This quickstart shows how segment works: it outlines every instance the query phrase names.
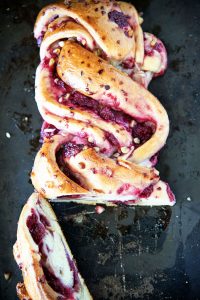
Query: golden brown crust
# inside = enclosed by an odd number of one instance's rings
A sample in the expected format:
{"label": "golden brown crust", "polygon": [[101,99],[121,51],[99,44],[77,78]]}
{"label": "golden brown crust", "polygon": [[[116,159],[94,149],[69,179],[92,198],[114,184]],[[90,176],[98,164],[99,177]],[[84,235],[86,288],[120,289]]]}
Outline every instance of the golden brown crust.
{"label": "golden brown crust", "polygon": [[131,17],[132,16],[134,16],[134,18],[132,17],[133,22],[134,26],[135,47],[135,55],[134,53],[135,60],[138,64],[142,64],[144,59],[144,44],[143,33],[142,29],[140,25],[139,15],[134,6],[129,3],[123,2],[118,2],[121,9],[125,14]]}
{"label": "golden brown crust", "polygon": [[31,179],[34,186],[39,193],[46,197],[51,199],[63,196],[67,194],[85,194],[89,192],[66,176],[59,168],[56,161],[56,152],[61,145],[68,140],[68,137],[60,137],[54,136],[53,138],[45,140],[42,147],[36,156],[33,168],[31,175]]}
{"label": "golden brown crust", "polygon": [[57,41],[64,39],[71,38],[76,38],[78,41],[86,43],[88,47],[92,50],[94,47],[94,41],[92,37],[83,26],[74,22],[70,21],[68,17],[63,17],[57,19],[51,23],[50,24],[47,31],[44,36],[40,49],[40,58],[42,59],[45,57],[47,50],[51,44],[52,44]]}
{"label": "golden brown crust", "polygon": [[[86,197],[98,197],[93,201],[100,201],[98,196],[101,192],[104,196],[116,193],[127,188],[127,193],[135,199],[137,189],[138,194],[148,187],[155,186],[158,180],[155,169],[144,170],[134,163],[152,166],[151,158],[164,146],[169,130],[169,120],[165,110],[156,97],[145,89],[141,85],[147,86],[151,79],[166,68],[166,52],[161,40],[158,45],[162,51],[157,51],[154,35],[148,34],[144,35],[140,25],[141,19],[136,10],[131,4],[117,1],[87,1],[71,1],[65,4],[61,3],[48,5],[40,13],[36,21],[34,32],[36,38],[42,40],[40,52],[41,56],[41,62],[36,73],[36,99],[39,110],[44,120],[57,128],[59,135],[52,137],[52,145],[47,139],[36,157],[32,174],[32,181],[36,189],[45,196],[51,199],[59,197],[82,194],[80,201],[85,201]],[[59,168],[56,161],[56,148],[61,144],[69,143],[71,138],[75,144],[84,144],[87,149],[74,156],[65,159],[65,164],[73,174],[80,181],[80,185],[74,182],[63,173]],[[144,141],[138,137],[134,138],[134,127],[140,126],[141,121],[151,131],[150,138],[144,134]],[[106,165],[113,176],[108,179],[109,175],[105,171]],[[96,174],[92,174],[95,164],[97,170]],[[166,186],[164,186],[166,199],[168,199]],[[46,171],[41,179],[41,170]],[[148,55],[146,50],[153,53]],[[137,80],[139,84],[131,79]],[[133,189],[129,189],[129,184]]]}
{"label": "golden brown crust", "polygon": [[[50,77],[50,71],[44,67],[40,64],[37,69],[36,74],[36,82],[35,95],[37,104],[41,114],[44,119],[58,128],[62,130],[64,126],[66,131],[69,129],[64,124],[68,118],[69,123],[71,119],[77,120],[86,123],[83,125],[87,128],[88,124],[105,131],[113,134],[118,141],[121,146],[129,146],[132,140],[131,135],[120,125],[113,122],[108,122],[102,119],[96,115],[83,109],[75,108],[71,109],[69,105],[64,104],[57,102],[55,94],[52,88],[52,83]],[[51,117],[52,113],[54,116],[54,124]]]}
{"label": "golden brown crust", "polygon": [[26,290],[24,283],[18,283],[16,287],[17,295],[20,300],[32,300],[29,296]]}
{"label": "golden brown crust", "polygon": [[111,159],[97,154],[94,149],[91,148],[86,150],[82,151],[74,157],[72,157],[66,160],[67,164],[76,176],[81,180],[82,186],[89,190],[93,192],[108,194],[115,194],[117,198],[117,193],[120,194],[120,189],[123,189],[123,185],[130,185],[130,191],[127,187],[127,193],[137,194],[139,189],[140,192],[150,185],[155,183],[160,179],[155,169],[150,169],[138,166],[134,164],[129,162],[127,167],[126,160],[124,164],[120,164]]}
{"label": "golden brown crust", "polygon": [[[143,145],[134,151],[131,160],[139,163],[157,153],[164,145],[168,135],[169,129],[169,122],[167,114],[165,110],[156,97],[155,97],[148,91],[135,82],[131,80],[129,76],[110,65],[105,61],[99,58],[95,55],[82,47],[76,43],[71,41],[67,41],[62,49],[57,66],[57,71],[61,79],[69,85],[85,95],[89,96],[94,99],[104,101],[104,103],[123,111],[136,119],[150,120],[156,123],[156,130],[152,137]],[[100,68],[103,72],[99,75]],[[86,62],[83,65],[82,62]]]}
{"label": "golden brown crust", "polygon": [[[96,42],[110,58],[113,58],[117,60],[121,60],[126,57],[131,55],[134,56],[135,54],[135,39],[132,33],[132,37],[126,36],[121,28],[115,23],[110,21],[108,17],[108,13],[112,10],[120,9],[120,6],[125,9],[126,14],[130,5],[127,4],[121,5],[121,2],[116,2],[117,7],[113,5],[113,1],[107,1],[96,3],[92,1],[87,4],[87,0],[83,2],[71,2],[69,6],[59,3],[49,5],[42,10],[39,14],[36,21],[34,30],[36,38],[38,38],[38,36],[47,21],[52,18],[52,16],[58,15],[59,17],[66,16],[70,17],[76,20],[87,29],[89,33],[93,36]],[[130,14],[131,21],[133,24],[137,23],[137,13],[134,9],[134,14]]]}
{"label": "golden brown crust", "polygon": [[[155,184],[159,180],[158,173],[155,169],[149,169],[121,159],[116,162],[112,159],[110,159],[97,153],[94,149],[90,148],[82,151],[78,154],[69,158],[65,158],[66,167],[77,177],[81,183],[81,186],[77,184],[70,179],[60,170],[56,160],[56,150],[68,141],[68,136],[55,135],[53,138],[45,140],[43,145],[36,157],[31,175],[32,182],[37,191],[40,191],[42,195],[50,199],[68,195],[82,195],[91,196],[97,193],[112,194],[116,196],[120,194],[130,194],[135,197],[151,184]],[[124,192],[124,185],[128,186]]]}

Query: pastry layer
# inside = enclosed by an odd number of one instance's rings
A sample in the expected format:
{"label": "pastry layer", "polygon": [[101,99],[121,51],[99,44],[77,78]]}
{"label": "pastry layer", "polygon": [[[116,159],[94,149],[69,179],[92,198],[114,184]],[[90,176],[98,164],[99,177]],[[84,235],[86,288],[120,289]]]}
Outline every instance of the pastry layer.
{"label": "pastry layer", "polygon": [[[159,100],[146,89],[152,78],[163,74],[167,66],[167,55],[163,43],[153,35],[149,33],[143,33],[141,26],[142,20],[135,8],[130,4],[118,1],[94,1],[73,1],[48,5],[40,12],[35,23],[34,34],[40,46],[40,55],[41,61],[36,71],[35,96],[39,111],[45,122],[42,131],[43,145],[36,157],[31,177],[34,187],[47,198],[52,199],[74,198],[89,199],[100,201],[100,197],[116,203],[120,201],[124,203],[158,203],[174,203],[174,196],[170,198],[169,187],[159,179],[158,171],[153,168],[157,161],[158,153],[165,143],[169,132],[169,122],[167,113]],[[154,198],[155,187],[159,183],[159,191]]]}
{"label": "pastry layer", "polygon": [[92,298],[81,276],[78,271],[76,264],[68,245],[59,226],[55,215],[50,205],[42,196],[37,193],[33,193],[24,207],[20,216],[17,233],[17,240],[14,246],[14,256],[23,274],[24,284],[18,284],[17,289],[18,295],[23,299],[24,295],[29,297],[33,300],[74,299],[79,300],[87,300]]}

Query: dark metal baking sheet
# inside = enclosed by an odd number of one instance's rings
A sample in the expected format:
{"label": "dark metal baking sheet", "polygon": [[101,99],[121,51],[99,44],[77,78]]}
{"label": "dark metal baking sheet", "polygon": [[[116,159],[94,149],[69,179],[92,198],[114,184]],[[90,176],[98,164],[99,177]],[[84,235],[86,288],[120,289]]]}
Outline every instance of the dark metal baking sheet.
{"label": "dark metal baking sheet", "polygon": [[[81,271],[95,299],[200,299],[200,165],[199,161],[200,137],[200,86],[199,82],[200,66],[199,62],[200,44],[200,1],[186,0],[162,0],[138,1],[134,2],[138,8],[144,12],[144,29],[155,33],[166,43],[169,55],[169,68],[165,76],[154,81],[149,87],[167,108],[171,122],[171,130],[167,145],[161,153],[159,167],[163,179],[169,182],[177,197],[177,205],[172,208],[107,208],[103,214],[97,215],[92,206],[65,204],[53,204],[54,208]],[[16,238],[17,221],[22,207],[26,200],[33,190],[29,180],[29,174],[38,145],[41,120],[34,101],[34,73],[39,60],[38,51],[32,33],[34,20],[41,7],[51,1],[1,0],[0,5],[0,99],[0,192],[0,299],[16,300],[15,286],[21,276],[12,254],[12,246]],[[11,278],[5,281],[4,272],[11,272]],[[11,137],[6,138],[6,132],[10,133]]]}

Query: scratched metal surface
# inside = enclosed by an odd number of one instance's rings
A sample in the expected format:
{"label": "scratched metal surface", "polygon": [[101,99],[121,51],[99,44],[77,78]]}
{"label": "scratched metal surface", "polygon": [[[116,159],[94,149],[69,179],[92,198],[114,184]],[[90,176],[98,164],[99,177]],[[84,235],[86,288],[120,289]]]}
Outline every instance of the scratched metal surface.
{"label": "scratched metal surface", "polygon": [[[139,1],[134,2],[139,10],[144,12],[144,29],[154,32],[166,43],[169,54],[169,68],[167,74],[162,78],[157,79],[151,84],[150,88],[166,107],[171,121],[171,131],[166,147],[162,152],[159,167],[163,179],[169,182],[177,196],[177,205],[172,208],[108,208],[100,215],[95,214],[93,207],[58,204],[53,206],[79,266],[91,292],[95,299],[198,299],[200,294],[200,182],[199,150],[200,146],[200,94],[199,77],[200,67],[199,63],[200,41],[200,1],[182,0],[167,1],[163,0]],[[33,190],[29,180],[29,174],[38,145],[38,137],[41,120],[34,101],[34,75],[38,60],[38,52],[32,33],[34,20],[41,7],[50,1],[36,1],[30,0],[0,1],[0,77],[1,97],[0,116],[0,171],[0,181],[1,201],[0,214],[0,299],[16,300],[15,286],[21,275],[12,257],[12,246],[15,241],[17,222],[22,206]],[[10,272],[11,278],[5,281],[4,272]],[[11,139],[6,137],[6,132],[10,133]]]}

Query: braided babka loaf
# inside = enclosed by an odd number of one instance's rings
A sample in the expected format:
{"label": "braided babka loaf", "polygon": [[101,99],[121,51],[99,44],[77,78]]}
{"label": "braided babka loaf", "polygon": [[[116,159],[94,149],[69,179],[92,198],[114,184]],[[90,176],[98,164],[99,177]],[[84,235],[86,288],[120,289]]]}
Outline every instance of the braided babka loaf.
{"label": "braided babka loaf", "polygon": [[92,298],[78,270],[68,245],[57,222],[56,216],[45,198],[56,201],[70,201],[89,204],[102,203],[106,205],[174,205],[175,198],[167,183],[160,180],[159,173],[155,168],[158,153],[165,143],[169,132],[169,122],[167,113],[157,98],[146,89],[151,79],[164,73],[167,66],[167,55],[163,43],[153,35],[142,31],[141,24],[143,20],[131,4],[115,1],[89,1],[85,0],[51,4],[42,9],[37,18],[34,33],[40,47],[40,63],[36,71],[35,96],[39,111],[44,121],[41,131],[42,146],[36,156],[31,176],[32,182],[38,193],[33,193],[21,213],[18,225],[17,238],[14,248],[15,259],[22,270],[24,282],[17,285],[19,299],[36,300],[88,300]]}
{"label": "braided babka loaf", "polygon": [[141,27],[142,19],[132,4],[116,1],[74,1],[61,3],[51,4],[42,9],[37,18],[34,30],[34,34],[40,48],[40,57],[41,61],[36,71],[35,90],[35,96],[39,111],[44,121],[41,132],[43,144],[35,159],[31,177],[35,189],[45,197],[59,201],[77,201],[81,203],[115,205],[121,203],[132,205],[171,205],[175,204],[175,198],[168,185],[159,179],[159,173],[154,167],[157,161],[158,153],[165,143],[169,132],[169,122],[167,113],[157,98],[147,90],[148,85],[152,78],[163,74],[167,65],[167,55],[163,43],[152,34],[143,32]]}

